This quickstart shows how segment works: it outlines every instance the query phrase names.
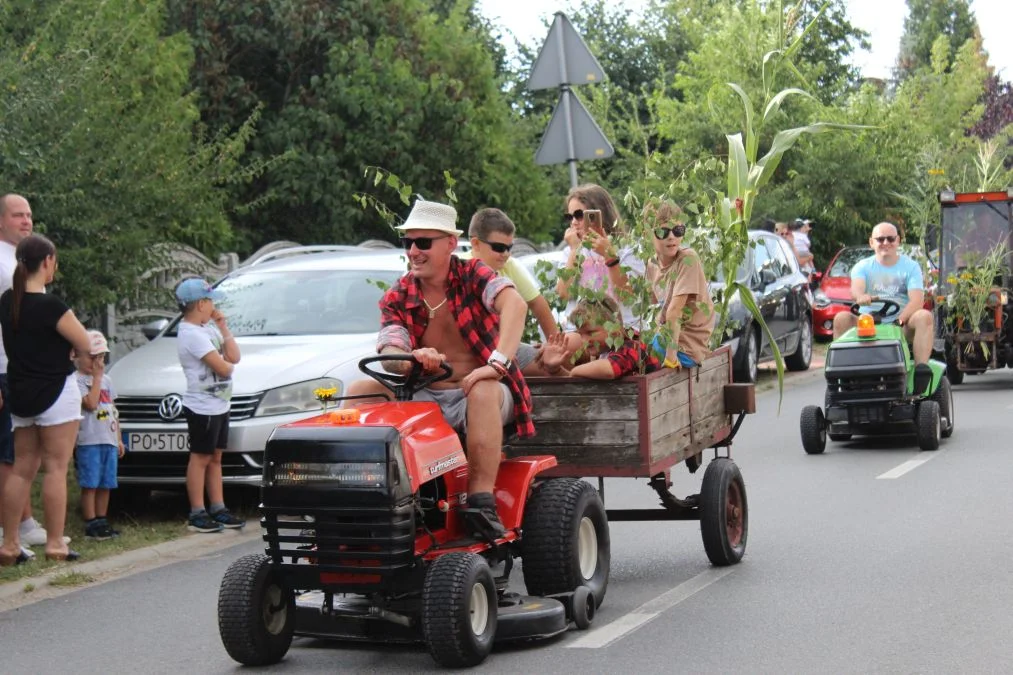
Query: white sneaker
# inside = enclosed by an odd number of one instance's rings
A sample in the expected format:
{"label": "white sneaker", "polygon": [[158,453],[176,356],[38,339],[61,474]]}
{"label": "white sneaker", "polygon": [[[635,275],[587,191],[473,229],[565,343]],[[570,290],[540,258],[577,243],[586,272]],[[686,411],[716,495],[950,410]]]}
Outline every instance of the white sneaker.
{"label": "white sneaker", "polygon": [[36,554],[28,548],[24,546],[21,546],[21,550],[24,555],[26,555],[29,560],[34,559]]}
{"label": "white sneaker", "polygon": [[[21,536],[22,544],[26,546],[41,546],[46,544],[47,540],[47,533],[45,529],[40,526],[37,526],[27,532],[23,532]],[[63,540],[65,544],[69,544],[71,540],[70,537],[64,536]]]}

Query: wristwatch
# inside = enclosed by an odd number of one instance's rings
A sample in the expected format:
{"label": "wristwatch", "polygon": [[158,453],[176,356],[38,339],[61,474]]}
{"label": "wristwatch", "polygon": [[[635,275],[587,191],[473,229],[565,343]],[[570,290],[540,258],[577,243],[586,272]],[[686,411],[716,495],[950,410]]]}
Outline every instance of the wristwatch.
{"label": "wristwatch", "polygon": [[511,364],[511,360],[505,355],[497,350],[494,350],[490,356],[487,362],[489,365],[496,363],[505,368],[509,368]]}

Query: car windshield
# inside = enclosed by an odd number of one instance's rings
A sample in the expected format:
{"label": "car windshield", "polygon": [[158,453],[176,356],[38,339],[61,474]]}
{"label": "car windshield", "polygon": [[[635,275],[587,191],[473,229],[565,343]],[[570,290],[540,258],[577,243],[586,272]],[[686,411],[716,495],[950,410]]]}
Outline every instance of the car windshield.
{"label": "car windshield", "polygon": [[1011,238],[1010,209],[1009,202],[990,202],[963,203],[942,209],[942,225],[941,258],[940,265],[943,276],[960,269],[977,264],[999,244],[1004,243],[1009,244]]}
{"label": "car windshield", "polygon": [[850,275],[851,268],[858,262],[874,254],[868,247],[857,247],[855,248],[847,248],[841,251],[835,260],[830,271],[829,276],[834,277],[846,277]]}
{"label": "car windshield", "polygon": [[[384,289],[395,283],[402,273],[389,270],[332,270],[248,272],[225,278],[217,287],[225,296],[217,305],[227,317],[230,330],[237,336],[311,335],[372,333],[379,330],[380,314],[378,305]],[[165,334],[175,336],[178,318]]]}

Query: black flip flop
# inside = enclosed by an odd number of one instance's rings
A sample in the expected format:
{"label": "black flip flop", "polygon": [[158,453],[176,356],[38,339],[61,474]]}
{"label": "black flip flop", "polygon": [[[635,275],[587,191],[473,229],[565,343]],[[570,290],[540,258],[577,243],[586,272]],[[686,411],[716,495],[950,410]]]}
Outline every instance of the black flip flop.
{"label": "black flip flop", "polygon": [[29,562],[32,558],[23,551],[20,551],[17,557],[12,558],[4,556],[5,557],[0,557],[0,567],[15,566]]}

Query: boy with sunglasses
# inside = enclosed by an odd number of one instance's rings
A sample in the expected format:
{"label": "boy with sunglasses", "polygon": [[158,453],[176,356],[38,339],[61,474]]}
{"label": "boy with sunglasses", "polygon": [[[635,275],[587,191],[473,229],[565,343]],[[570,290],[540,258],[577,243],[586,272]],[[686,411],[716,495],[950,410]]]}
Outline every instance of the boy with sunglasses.
{"label": "boy with sunglasses", "polygon": [[[547,301],[542,295],[537,282],[524,266],[510,256],[517,227],[506,214],[497,208],[486,208],[478,211],[472,216],[468,232],[472,246],[472,251],[457,255],[464,260],[473,258],[480,260],[499,274],[510,279],[534,316],[545,338],[551,337],[560,330]],[[533,359],[536,351],[529,345],[522,345],[516,357],[519,365],[523,370]]]}
{"label": "boy with sunglasses", "polygon": [[648,202],[643,211],[643,221],[654,225],[651,231],[656,258],[648,267],[648,276],[660,301],[660,308],[657,320],[659,329],[664,329],[651,346],[660,354],[664,354],[666,367],[697,367],[710,353],[709,343],[715,322],[715,314],[708,282],[698,255],[692,248],[682,245],[687,228],[681,219],[681,208],[669,200]]}
{"label": "boy with sunglasses", "polygon": [[[885,222],[876,225],[869,240],[874,255],[859,261],[851,270],[851,293],[856,303],[863,307],[873,304],[879,299],[888,299],[897,302],[901,308],[900,313],[883,319],[884,322],[895,322],[904,327],[905,336],[912,344],[915,363],[915,388],[923,391],[931,378],[931,371],[927,363],[931,355],[934,333],[932,314],[924,308],[924,290],[922,270],[918,262],[898,251],[899,235],[897,228],[891,223]],[[857,318],[850,312],[840,312],[834,318],[834,339],[838,338],[849,329],[857,325]]]}

